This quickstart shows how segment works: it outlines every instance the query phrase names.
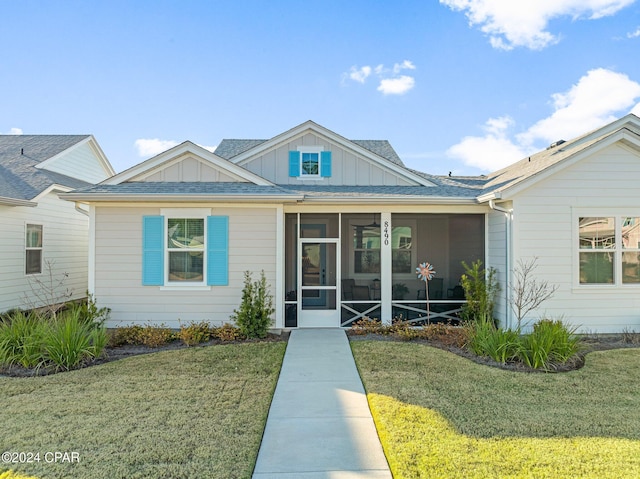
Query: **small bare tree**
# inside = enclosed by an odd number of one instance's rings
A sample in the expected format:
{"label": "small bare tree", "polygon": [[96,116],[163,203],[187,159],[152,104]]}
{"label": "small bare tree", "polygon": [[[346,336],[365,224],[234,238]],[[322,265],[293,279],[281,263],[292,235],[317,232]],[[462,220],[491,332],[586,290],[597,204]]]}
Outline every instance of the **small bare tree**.
{"label": "small bare tree", "polygon": [[543,302],[552,297],[558,288],[558,285],[552,285],[546,280],[538,279],[534,277],[534,272],[537,267],[537,262],[538,258],[536,257],[528,261],[518,260],[516,268],[513,271],[513,280],[510,286],[511,296],[509,299],[510,306],[516,317],[518,329],[520,329],[522,320],[529,312],[538,308]]}
{"label": "small bare tree", "polygon": [[65,284],[69,275],[66,271],[57,276],[54,273],[55,262],[51,260],[45,261],[44,273],[42,277],[34,276],[29,276],[30,295],[25,293],[23,300],[26,305],[29,309],[42,310],[46,316],[55,319],[57,313],[73,295],[72,291]]}

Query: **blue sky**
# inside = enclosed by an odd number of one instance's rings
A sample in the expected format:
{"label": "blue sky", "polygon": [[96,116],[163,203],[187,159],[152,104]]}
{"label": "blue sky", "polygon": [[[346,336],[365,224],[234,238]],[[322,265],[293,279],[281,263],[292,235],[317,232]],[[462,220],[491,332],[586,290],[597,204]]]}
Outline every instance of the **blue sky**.
{"label": "blue sky", "polygon": [[93,134],[118,172],[187,139],[212,148],[223,138],[270,138],[310,119],[349,139],[388,139],[408,166],[434,174],[478,174],[498,169],[557,140],[571,138],[633,111],[640,116],[640,0],[467,0],[239,1],[29,1],[2,0],[0,83],[0,134]]}

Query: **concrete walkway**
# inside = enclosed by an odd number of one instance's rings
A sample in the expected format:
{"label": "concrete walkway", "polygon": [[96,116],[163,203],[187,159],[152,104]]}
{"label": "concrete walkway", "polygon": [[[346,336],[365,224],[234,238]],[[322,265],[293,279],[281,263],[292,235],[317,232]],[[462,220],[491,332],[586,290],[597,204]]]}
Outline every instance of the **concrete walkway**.
{"label": "concrete walkway", "polygon": [[335,479],[392,478],[370,412],[362,383],[358,374],[345,332],[339,329],[292,330],[285,355],[284,361],[271,406],[254,473],[253,479],[297,478],[304,479]]}

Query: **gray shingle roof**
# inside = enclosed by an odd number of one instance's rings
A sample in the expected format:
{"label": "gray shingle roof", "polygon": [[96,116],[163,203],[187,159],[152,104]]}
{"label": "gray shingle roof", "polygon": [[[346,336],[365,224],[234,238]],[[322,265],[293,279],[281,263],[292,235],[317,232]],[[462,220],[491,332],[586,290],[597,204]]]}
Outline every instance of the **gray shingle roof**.
{"label": "gray shingle roof", "polygon": [[0,197],[4,197],[22,200],[30,200],[54,184],[58,184],[72,188],[85,187],[88,183],[68,176],[34,167],[40,163],[60,153],[90,136],[88,135],[0,135]]}
{"label": "gray shingle roof", "polygon": [[288,195],[295,196],[296,193],[278,186],[266,186],[245,182],[126,182],[114,185],[98,184],[79,189],[72,193],[79,195],[99,195],[103,194],[112,195],[127,195],[134,196],[158,195],[213,196],[266,196],[284,196]]}
{"label": "gray shingle roof", "polygon": [[[258,139],[223,139],[213,153],[225,159],[229,160],[267,141]],[[349,140],[363,148],[396,164],[404,167],[404,164],[391,145],[387,140]]]}

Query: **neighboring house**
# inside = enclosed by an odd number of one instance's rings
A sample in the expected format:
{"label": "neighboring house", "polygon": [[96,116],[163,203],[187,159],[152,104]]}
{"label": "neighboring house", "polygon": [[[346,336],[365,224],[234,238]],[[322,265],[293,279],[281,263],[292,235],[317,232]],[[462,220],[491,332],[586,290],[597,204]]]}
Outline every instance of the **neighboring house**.
{"label": "neighboring house", "polygon": [[[556,294],[526,320],[545,314],[568,321],[590,331],[609,332],[640,328],[640,235],[637,231],[640,215],[640,118],[630,115],[580,138],[558,144],[491,175],[475,177],[433,176],[406,168],[387,141],[352,141],[310,121],[268,140],[223,140],[214,154],[188,141],[94,186],[64,194],[64,198],[90,205],[92,224],[89,286],[101,306],[112,308],[111,325],[162,323],[173,327],[193,321],[227,322],[240,303],[244,271],[265,272],[275,298],[275,327],[345,327],[366,315],[390,322],[393,317],[439,321],[455,318],[465,300],[458,285],[466,264],[479,260],[497,270],[502,289],[495,313],[504,325],[515,323],[508,302],[513,269],[521,261],[537,260],[536,277],[558,286]],[[415,273],[417,265],[427,260],[436,272],[427,292]]]}
{"label": "neighboring house", "polygon": [[[73,299],[85,297],[88,283],[88,241],[89,223],[88,210],[79,208],[73,203],[59,199],[58,194],[98,183],[115,173],[93,136],[87,135],[0,135],[0,218],[3,222],[0,237],[0,312],[15,308],[38,307],[44,305],[38,299],[42,297],[57,297],[68,289]],[[54,295],[46,292],[55,286]],[[39,282],[47,286],[44,290],[40,288]],[[67,277],[58,285],[66,272]]]}

